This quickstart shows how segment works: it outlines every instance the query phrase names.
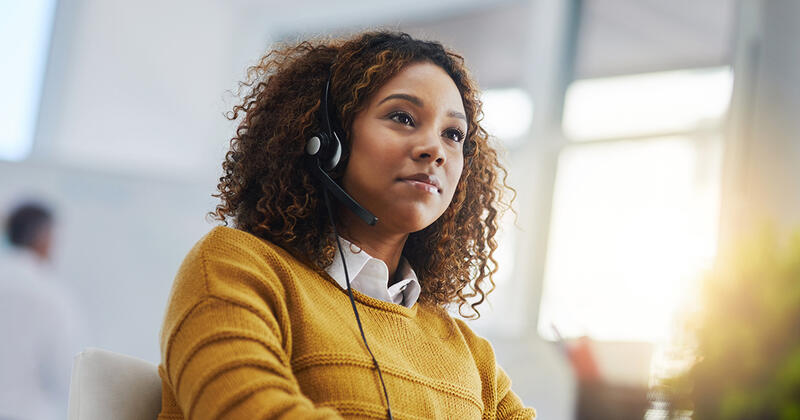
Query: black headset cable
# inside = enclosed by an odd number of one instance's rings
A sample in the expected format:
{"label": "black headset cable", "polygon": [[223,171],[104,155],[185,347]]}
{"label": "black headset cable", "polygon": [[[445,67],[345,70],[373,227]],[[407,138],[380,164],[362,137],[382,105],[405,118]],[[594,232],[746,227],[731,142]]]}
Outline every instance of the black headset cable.
{"label": "black headset cable", "polygon": [[365,334],[362,326],[353,295],[343,250],[339,238],[333,216],[332,209],[327,189],[323,189],[323,193],[325,202],[335,238],[342,262],[344,270],[348,295],[352,306],[362,339],[376,369],[379,377],[386,403],[387,409],[387,415],[389,420],[393,420],[388,394],[377,359],[376,359],[367,342]]}

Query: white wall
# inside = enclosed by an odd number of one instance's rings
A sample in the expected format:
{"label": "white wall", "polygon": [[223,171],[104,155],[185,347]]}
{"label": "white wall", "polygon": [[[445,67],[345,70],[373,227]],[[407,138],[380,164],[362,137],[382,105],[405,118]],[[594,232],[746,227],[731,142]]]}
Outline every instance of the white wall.
{"label": "white wall", "polygon": [[252,51],[265,48],[266,27],[235,42],[237,10],[215,1],[143,2],[63,0],[58,2],[32,157],[24,163],[0,163],[0,217],[19,198],[40,197],[56,206],[58,226],[55,263],[65,283],[75,288],[91,319],[92,344],[158,362],[158,332],[169,288],[177,268],[189,247],[210,228],[203,215],[214,207],[210,197],[230,133],[230,123],[222,117],[224,91],[235,86]]}
{"label": "white wall", "polygon": [[249,31],[240,27],[247,8],[215,1],[112,1],[60,0],[57,7],[32,157],[24,163],[0,163],[0,216],[19,198],[42,197],[56,206],[59,231],[55,262],[64,281],[75,288],[91,318],[94,345],[158,362],[158,334],[169,289],[178,265],[190,247],[212,226],[203,217],[216,204],[211,198],[233,125],[222,116],[234,101],[226,92],[236,87],[248,64],[257,59],[268,46],[268,25],[252,25]]}
{"label": "white wall", "polygon": [[187,178],[214,173],[233,130],[221,114],[229,108],[222,97],[242,78],[247,63],[255,59],[267,46],[267,26],[242,31],[237,20],[242,11],[214,1],[108,1],[64,0],[59,2],[35,141],[34,159],[44,161],[112,171]]}
{"label": "white wall", "polygon": [[211,186],[164,179],[118,175],[106,172],[48,165],[7,163],[0,163],[0,179],[13,181],[13,186],[6,184],[0,191],[0,203],[3,211],[18,199],[36,197],[54,206],[56,222],[54,253],[54,264],[61,281],[74,291],[89,318],[90,337],[85,346],[96,346],[136,356],[155,363],[160,360],[158,343],[159,333],[167,297],[177,268],[188,250],[212,226],[204,217],[204,212],[212,209]]}
{"label": "white wall", "polygon": [[720,239],[720,247],[724,249],[734,243],[742,235],[748,236],[769,224],[782,236],[800,230],[800,117],[800,52],[795,45],[800,33],[797,19],[800,14],[800,3],[793,0],[740,0],[738,14],[739,30],[737,35],[735,55],[735,82],[726,148]]}

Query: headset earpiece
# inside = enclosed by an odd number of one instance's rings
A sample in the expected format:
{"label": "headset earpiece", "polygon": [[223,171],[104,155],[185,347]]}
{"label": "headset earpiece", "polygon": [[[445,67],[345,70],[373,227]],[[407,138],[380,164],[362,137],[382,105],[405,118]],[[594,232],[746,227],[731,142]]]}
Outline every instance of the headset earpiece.
{"label": "headset earpiece", "polygon": [[335,132],[333,136],[329,136],[325,133],[318,133],[307,141],[305,149],[307,155],[314,157],[318,159],[322,168],[328,172],[332,172],[337,166],[341,158],[341,144]]}
{"label": "headset earpiece", "polygon": [[321,131],[307,140],[305,150],[306,154],[314,161],[311,167],[312,174],[320,180],[324,188],[362,220],[369,225],[375,225],[379,219],[359,204],[345,192],[343,188],[334,181],[329,174],[335,171],[340,162],[342,154],[342,143],[331,122],[331,117],[329,113],[329,100],[330,76],[326,83],[321,100],[318,118],[320,122]]}

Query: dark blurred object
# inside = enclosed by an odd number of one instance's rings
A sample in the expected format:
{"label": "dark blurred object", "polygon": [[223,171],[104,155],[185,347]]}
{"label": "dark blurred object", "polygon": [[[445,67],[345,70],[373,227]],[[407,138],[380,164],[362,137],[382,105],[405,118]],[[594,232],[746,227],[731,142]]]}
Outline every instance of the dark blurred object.
{"label": "dark blurred object", "polygon": [[51,232],[53,220],[52,212],[45,206],[41,204],[33,202],[28,202],[19,205],[10,212],[5,224],[5,230],[8,241],[12,246],[23,249],[27,249],[42,259],[49,259],[52,240]]}
{"label": "dark blurred object", "polygon": [[616,385],[600,382],[595,383],[580,383],[579,387],[577,420],[642,420],[649,406],[647,387],[623,385]]}
{"label": "dark blurred object", "polygon": [[697,341],[696,350],[697,360],[687,372],[664,382],[661,389],[668,397],[673,413],[669,418],[676,418],[679,410],[694,410],[693,418],[700,420],[712,419],[729,420],[762,419],[800,419],[800,235],[795,235],[783,248],[774,233],[764,233],[758,238],[745,242],[730,255],[722,256],[704,284],[702,299],[702,308],[693,330]]}
{"label": "dark blurred object", "polygon": [[642,420],[649,406],[647,380],[652,349],[648,343],[596,342],[584,336],[566,345],[567,354],[578,379],[578,397],[577,420]]}

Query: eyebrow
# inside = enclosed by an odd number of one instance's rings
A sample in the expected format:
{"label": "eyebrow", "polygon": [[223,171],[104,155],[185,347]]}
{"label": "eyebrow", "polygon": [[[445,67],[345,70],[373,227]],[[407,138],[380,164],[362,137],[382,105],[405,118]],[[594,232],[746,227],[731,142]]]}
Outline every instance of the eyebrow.
{"label": "eyebrow", "polygon": [[[378,104],[379,105],[383,103],[392,99],[399,99],[407,101],[419,107],[424,107],[424,102],[418,97],[413,95],[398,93],[389,95],[380,101]],[[450,117],[460,118],[466,121],[466,117],[463,113],[455,111],[449,111],[447,115]]]}

